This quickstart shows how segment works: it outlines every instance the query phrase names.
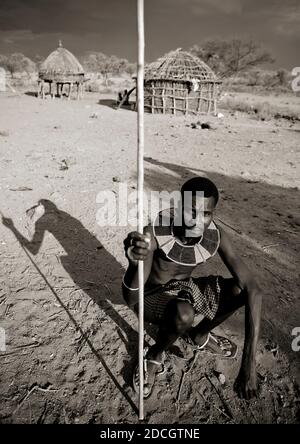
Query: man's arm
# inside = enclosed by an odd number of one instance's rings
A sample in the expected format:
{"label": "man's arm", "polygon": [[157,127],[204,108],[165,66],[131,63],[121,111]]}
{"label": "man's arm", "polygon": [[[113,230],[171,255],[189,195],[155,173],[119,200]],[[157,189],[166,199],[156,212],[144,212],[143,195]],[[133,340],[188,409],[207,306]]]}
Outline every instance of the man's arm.
{"label": "man's arm", "polygon": [[130,232],[124,242],[125,253],[129,263],[123,279],[122,289],[124,298],[129,306],[132,307],[138,302],[138,260],[143,260],[144,264],[144,285],[147,281],[151,271],[154,251],[156,247],[156,244],[151,227],[145,227],[144,234],[142,234],[135,232]]}
{"label": "man's arm", "polygon": [[224,263],[231,273],[240,289],[245,292],[246,297],[245,314],[245,340],[241,366],[240,372],[237,380],[238,384],[238,389],[244,397],[249,398],[256,395],[257,386],[256,377],[256,350],[258,341],[260,326],[262,298],[261,292],[251,273],[241,259],[234,251],[231,243],[226,233],[220,229],[221,239],[219,253]]}
{"label": "man's arm", "polygon": [[44,236],[45,232],[44,224],[40,219],[36,222],[35,227],[35,231],[32,239],[30,241],[20,233],[16,228],[13,223],[12,219],[2,216],[2,221],[3,225],[10,229],[21,244],[23,246],[31,253],[35,255],[39,252]]}

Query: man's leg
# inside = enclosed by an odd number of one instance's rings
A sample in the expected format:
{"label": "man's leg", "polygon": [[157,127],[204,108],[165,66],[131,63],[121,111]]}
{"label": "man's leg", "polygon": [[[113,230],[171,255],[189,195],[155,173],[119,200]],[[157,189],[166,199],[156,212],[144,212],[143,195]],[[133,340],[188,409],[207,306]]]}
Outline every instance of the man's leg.
{"label": "man's leg", "polygon": [[245,305],[246,300],[246,296],[245,292],[240,289],[236,284],[235,279],[224,279],[221,290],[220,297],[219,307],[217,311],[216,315],[214,319],[210,320],[206,318],[201,321],[198,325],[194,327],[190,330],[189,335],[192,339],[197,345],[202,345],[206,341],[208,333],[214,328],[222,323],[238,309]]}
{"label": "man's leg", "polygon": [[149,349],[149,356],[153,359],[161,358],[162,352],[166,350],[176,341],[178,337],[184,335],[191,328],[195,314],[193,306],[187,302],[179,301],[176,298],[169,301],[166,307],[164,320],[160,325],[156,343]]}
{"label": "man's leg", "polygon": [[154,383],[155,375],[157,372],[157,364],[152,363],[151,360],[159,362],[162,362],[163,356],[163,352],[169,348],[177,339],[180,336],[186,333],[190,330],[194,319],[194,314],[195,314],[193,306],[187,302],[179,301],[175,299],[171,299],[166,306],[164,319],[160,325],[156,342],[149,350],[146,357],[150,362],[147,363],[147,367],[148,377],[147,382],[144,387],[144,392],[146,396],[152,388]]}

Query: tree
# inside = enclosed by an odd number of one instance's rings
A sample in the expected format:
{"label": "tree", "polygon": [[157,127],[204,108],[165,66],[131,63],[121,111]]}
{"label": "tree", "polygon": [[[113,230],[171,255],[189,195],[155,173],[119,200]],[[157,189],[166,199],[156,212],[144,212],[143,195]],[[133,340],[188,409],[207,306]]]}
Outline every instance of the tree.
{"label": "tree", "polygon": [[35,63],[37,71],[38,70],[39,70],[41,65],[45,59],[44,57],[39,55],[40,54],[36,54],[33,59],[34,64]]}
{"label": "tree", "polygon": [[8,69],[6,68],[7,66],[8,57],[6,55],[0,54],[0,67],[5,68],[3,69]]}
{"label": "tree", "polygon": [[107,64],[108,72],[110,72],[112,74],[119,74],[127,71],[129,63],[126,59],[115,57],[117,56],[111,55],[107,60]]}
{"label": "tree", "polygon": [[90,72],[101,73],[105,78],[107,80],[108,75],[117,75],[124,72],[132,73],[133,67],[127,60],[113,55],[112,56],[108,56],[100,52],[87,52],[81,59],[82,64],[86,71]]}
{"label": "tree", "polygon": [[197,56],[211,67],[216,72],[219,77],[230,77],[251,68],[267,63],[273,63],[274,61],[269,53],[261,49],[259,45],[251,41],[245,41],[234,39],[229,41],[211,40],[204,43],[200,46],[194,45],[190,50],[191,53]]}
{"label": "tree", "polygon": [[102,53],[100,52],[88,52],[81,58],[81,62],[86,71],[91,72],[102,72],[103,68],[105,62],[107,57]]}
{"label": "tree", "polygon": [[[2,58],[2,65],[6,70],[10,72],[10,73],[13,78],[15,73],[20,73],[27,72],[25,73],[30,74],[35,71],[36,71],[36,66],[34,62],[23,54],[21,53],[14,53],[8,56],[0,56],[5,58]],[[0,65],[1,63],[1,58],[0,60]]]}
{"label": "tree", "polygon": [[284,69],[279,69],[276,74],[279,86],[287,86],[289,80],[288,77],[288,72]]}

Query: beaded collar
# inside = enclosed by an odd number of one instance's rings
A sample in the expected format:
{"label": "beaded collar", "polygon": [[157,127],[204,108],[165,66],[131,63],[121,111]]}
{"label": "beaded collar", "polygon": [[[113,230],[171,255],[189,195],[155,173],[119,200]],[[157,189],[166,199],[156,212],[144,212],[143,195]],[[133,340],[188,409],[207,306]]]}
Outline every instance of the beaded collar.
{"label": "beaded collar", "polygon": [[201,239],[195,245],[185,245],[181,243],[179,239],[174,236],[173,229],[174,209],[167,209],[159,212],[153,224],[153,231],[159,247],[164,253],[167,258],[174,262],[182,265],[193,266],[205,262],[213,256],[214,256],[218,249],[220,242],[220,234],[218,229],[214,222],[212,221],[204,233]]}

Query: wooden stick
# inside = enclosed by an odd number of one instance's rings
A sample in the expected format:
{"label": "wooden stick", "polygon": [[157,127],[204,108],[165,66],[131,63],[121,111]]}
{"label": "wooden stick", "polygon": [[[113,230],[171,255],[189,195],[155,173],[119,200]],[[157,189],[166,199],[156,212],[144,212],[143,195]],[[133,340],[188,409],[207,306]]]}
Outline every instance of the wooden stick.
{"label": "wooden stick", "polygon": [[12,350],[8,352],[0,353],[0,358],[10,356],[8,355],[13,355],[18,353],[24,349],[29,348],[37,347],[41,345],[40,343],[29,343],[31,344],[26,344],[22,346],[18,346],[16,347]]}
{"label": "wooden stick", "polygon": [[37,384],[34,384],[32,388],[29,390],[25,396],[20,402],[12,414],[13,415],[17,412],[24,403],[34,391],[37,390],[47,393],[48,392],[56,392],[60,390],[60,389],[43,388],[38,386]]}
{"label": "wooden stick", "polygon": [[[144,91],[144,49],[145,45],[144,36],[144,0],[137,0],[137,19],[138,41],[138,55],[137,78],[137,97],[138,109],[137,118],[138,122],[137,143],[137,172],[138,216],[138,232],[143,233],[143,199],[144,177]],[[143,397],[144,381],[144,370],[143,366],[144,352],[144,272],[143,261],[138,261],[138,268],[139,296],[139,329],[138,327],[139,335],[139,420],[144,420],[144,401]]]}
{"label": "wooden stick", "polygon": [[217,394],[219,398],[222,403],[225,410],[226,416],[231,420],[235,419],[234,418],[233,415],[230,410],[230,409],[225,401],[219,392],[219,391],[211,380],[207,373],[205,373],[205,376],[209,383],[210,383],[214,390]]}
{"label": "wooden stick", "polygon": [[242,235],[242,231],[239,230],[232,226],[231,225],[220,218],[218,217],[215,218],[218,219],[221,223],[234,231],[240,235]]}
{"label": "wooden stick", "polygon": [[278,243],[274,244],[270,244],[263,246],[262,247],[263,250],[273,247],[276,247],[281,245]]}
{"label": "wooden stick", "polygon": [[186,374],[188,374],[192,369],[196,361],[199,354],[199,351],[196,350],[194,353],[193,357],[188,363],[189,367],[187,369],[183,370],[182,369],[182,373],[180,381],[176,399],[176,403],[177,407],[179,407],[181,391],[184,381]]}

